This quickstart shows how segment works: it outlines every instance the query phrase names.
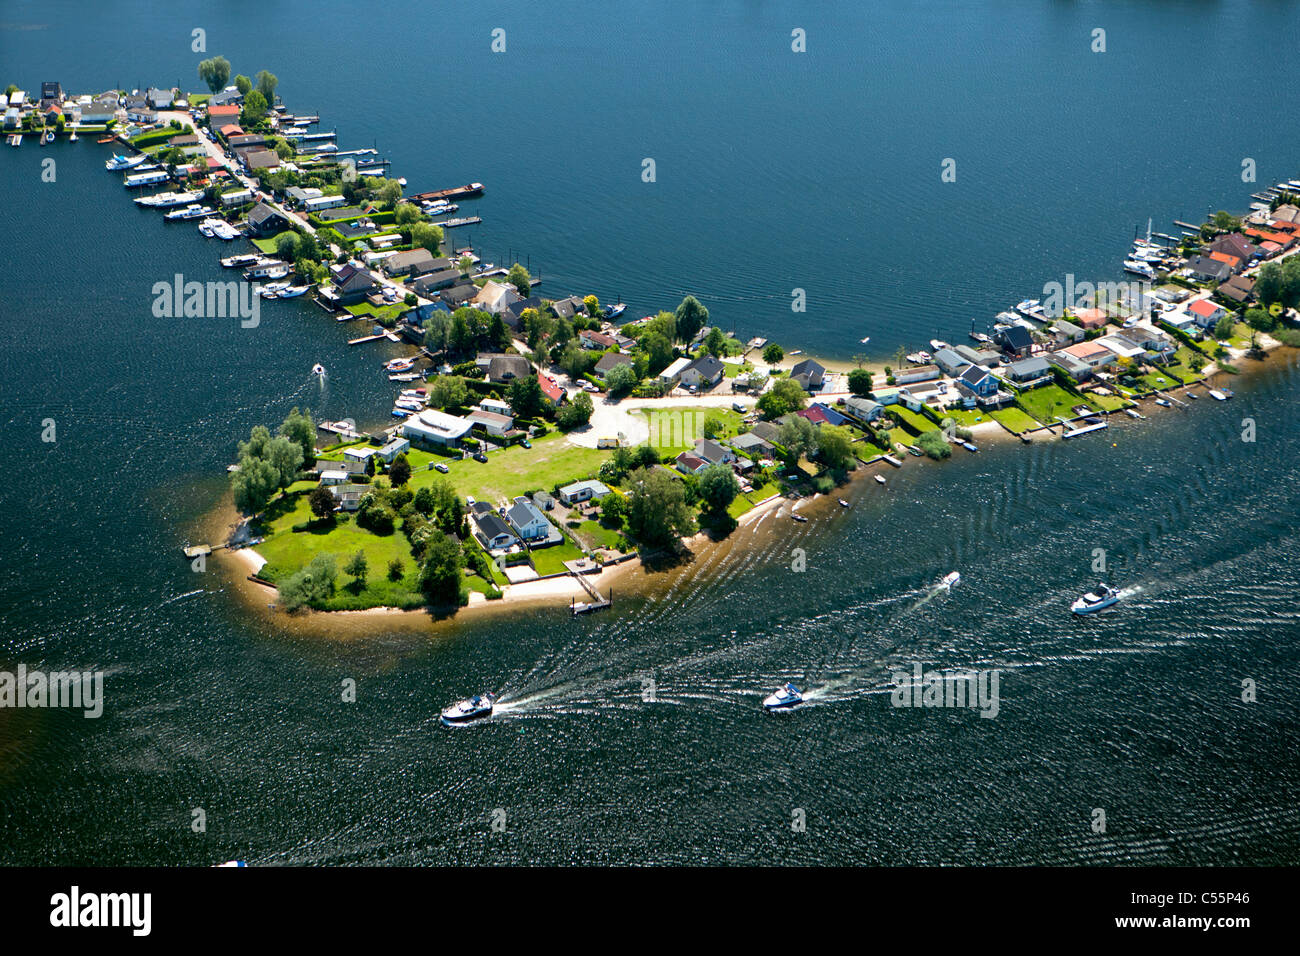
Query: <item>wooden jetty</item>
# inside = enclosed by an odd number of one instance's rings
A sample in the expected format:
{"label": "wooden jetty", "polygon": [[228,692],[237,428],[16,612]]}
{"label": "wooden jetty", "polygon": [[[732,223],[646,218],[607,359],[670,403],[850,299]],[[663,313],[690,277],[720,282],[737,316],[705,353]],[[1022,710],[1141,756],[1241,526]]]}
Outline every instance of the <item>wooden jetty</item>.
{"label": "wooden jetty", "polygon": [[576,602],[571,598],[571,614],[575,616],[582,614],[606,609],[612,607],[613,599],[613,592],[611,588],[608,598],[603,597],[597,589],[585,579],[584,574],[570,568],[570,572],[592,599],[588,602]]}
{"label": "wooden jetty", "polygon": [[1181,228],[1191,230],[1198,233],[1201,226],[1176,220],[1173,223]]}
{"label": "wooden jetty", "polygon": [[399,336],[394,332],[390,330],[385,330],[385,332],[360,337],[348,341],[348,345],[352,346],[378,340],[387,339],[394,342],[400,342]]}
{"label": "wooden jetty", "polygon": [[479,224],[483,221],[481,217],[476,216],[471,217],[455,218],[432,223],[445,229]]}

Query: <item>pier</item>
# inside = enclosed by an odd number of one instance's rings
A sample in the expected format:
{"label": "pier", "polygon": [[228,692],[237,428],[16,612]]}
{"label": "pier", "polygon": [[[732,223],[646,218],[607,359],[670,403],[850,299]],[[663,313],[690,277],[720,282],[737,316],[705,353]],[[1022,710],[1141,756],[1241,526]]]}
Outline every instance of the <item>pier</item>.
{"label": "pier", "polygon": [[349,340],[347,344],[352,346],[383,339],[387,339],[394,342],[400,342],[400,339],[395,332],[386,329],[384,332],[365,336]]}
{"label": "pier", "polygon": [[576,602],[571,599],[570,611],[573,616],[602,610],[612,607],[613,599],[613,592],[611,588],[608,598],[603,597],[597,589],[584,578],[591,563],[585,558],[580,561],[565,562],[565,566],[592,599],[588,602]]}
{"label": "pier", "polygon": [[413,202],[417,204],[438,199],[454,199],[474,197],[482,195],[485,187],[480,183],[472,183],[463,186],[421,193],[406,197],[406,201]]}

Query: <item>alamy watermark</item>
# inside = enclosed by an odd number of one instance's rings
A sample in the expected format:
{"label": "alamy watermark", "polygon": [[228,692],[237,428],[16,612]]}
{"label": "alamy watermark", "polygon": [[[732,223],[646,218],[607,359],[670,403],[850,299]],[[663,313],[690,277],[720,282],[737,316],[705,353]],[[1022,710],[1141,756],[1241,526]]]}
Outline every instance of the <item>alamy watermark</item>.
{"label": "alamy watermark", "polygon": [[15,672],[0,671],[0,708],[61,708],[82,709],[85,718],[99,718],[103,712],[103,692],[104,674],[100,671],[60,671],[56,672],[28,671],[25,665],[19,664]]}
{"label": "alamy watermark", "polygon": [[1052,318],[1061,318],[1067,309],[1079,309],[1093,306],[1125,304],[1138,309],[1151,293],[1152,287],[1150,282],[1140,280],[1116,282],[1076,282],[1073,274],[1067,274],[1064,283],[1053,281],[1044,284],[1041,306],[1045,315]]}
{"label": "alamy watermark", "polygon": [[892,676],[895,686],[891,694],[891,705],[900,708],[963,708],[978,709],[980,718],[996,718],[1000,709],[1000,669],[985,670],[965,669],[954,670],[924,671],[920,662],[916,662],[911,674],[904,671],[895,672]]}
{"label": "alamy watermark", "polygon": [[154,316],[160,318],[240,318],[242,328],[256,328],[260,323],[261,284],[236,281],[216,282],[185,281],[182,274],[176,273],[172,282],[160,281],[152,286],[154,299],[152,310]]}

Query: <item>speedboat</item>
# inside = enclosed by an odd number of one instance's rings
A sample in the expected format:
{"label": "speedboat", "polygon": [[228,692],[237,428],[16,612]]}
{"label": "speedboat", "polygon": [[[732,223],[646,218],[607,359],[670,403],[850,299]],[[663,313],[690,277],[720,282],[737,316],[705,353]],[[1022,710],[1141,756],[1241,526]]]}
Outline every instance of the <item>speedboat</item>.
{"label": "speedboat", "polygon": [[172,221],[194,219],[207,216],[214,211],[211,207],[199,204],[189,204],[182,208],[176,209],[165,214],[165,220]]}
{"label": "speedboat", "polygon": [[495,697],[489,691],[465,700],[460,701],[442,711],[440,717],[443,724],[449,726],[465,724],[490,716],[494,710]]}
{"label": "speedboat", "polygon": [[251,265],[261,261],[262,257],[257,254],[250,253],[248,254],[242,254],[224,258],[220,260],[222,266],[228,268],[239,268]]}
{"label": "speedboat", "polygon": [[1139,262],[1132,260],[1127,260],[1122,264],[1125,271],[1142,276],[1149,279],[1156,279],[1156,271],[1151,266],[1143,262]]}
{"label": "speedboat", "polygon": [[841,507],[847,508],[850,506],[848,500],[841,498],[837,499]]}
{"label": "speedboat", "polygon": [[932,351],[936,352],[943,349],[949,349],[951,348],[950,344],[945,341],[937,339],[933,339],[929,342]]}
{"label": "speedboat", "polygon": [[261,286],[260,291],[261,296],[268,299],[278,297],[279,293],[289,287],[289,283],[284,281],[275,281]]}
{"label": "speedboat", "polygon": [[870,342],[870,336],[866,336],[860,340],[860,344],[866,344]]}
{"label": "speedboat", "polygon": [[763,701],[764,708],[770,712],[792,708],[803,702],[803,696],[796,686],[791,683],[786,683]]}
{"label": "speedboat", "polygon": [[908,362],[914,364],[927,364],[933,359],[930,353],[922,350],[917,352],[911,353],[906,356]]}
{"label": "speedboat", "polygon": [[278,298],[292,298],[300,296],[306,293],[310,287],[307,285],[301,285],[297,286],[288,286],[280,290],[278,294]]}
{"label": "speedboat", "polygon": [[200,223],[198,227],[198,231],[207,238],[211,238],[218,224],[225,221],[215,218],[205,218]]}
{"label": "speedboat", "polygon": [[1162,398],[1158,398],[1154,400],[1156,404],[1162,407],[1171,407],[1171,403],[1166,399]]}
{"label": "speedboat", "polygon": [[1022,301],[1015,306],[1016,310],[1022,313],[1029,313],[1038,309],[1042,303],[1037,299],[1030,299]]}
{"label": "speedboat", "polygon": [[403,372],[410,370],[415,365],[415,360],[410,358],[399,358],[391,360],[385,364],[385,368],[390,371]]}
{"label": "speedboat", "polygon": [[923,451],[918,447],[914,445],[909,445],[905,447],[910,455],[911,454],[916,457],[920,457],[923,455]]}
{"label": "speedboat", "polygon": [[311,374],[319,376],[325,376],[325,369],[323,365],[318,363],[312,367]]}
{"label": "speedboat", "polygon": [[881,485],[886,485],[886,479],[882,475],[876,474],[878,475],[873,476],[876,482]]}
{"label": "speedboat", "polygon": [[1102,582],[1094,591],[1086,593],[1071,604],[1071,611],[1077,615],[1081,615],[1093,613],[1116,604],[1120,599],[1120,591]]}
{"label": "speedboat", "polygon": [[959,572],[953,571],[946,575],[941,582],[941,587],[950,589],[950,588],[961,582],[961,576]]}
{"label": "speedboat", "polygon": [[792,511],[791,514],[792,519],[798,522],[806,522],[810,519],[796,511]]}
{"label": "speedboat", "polygon": [[604,313],[606,318],[611,319],[621,316],[626,309],[626,305],[623,303],[617,303],[606,308]]}

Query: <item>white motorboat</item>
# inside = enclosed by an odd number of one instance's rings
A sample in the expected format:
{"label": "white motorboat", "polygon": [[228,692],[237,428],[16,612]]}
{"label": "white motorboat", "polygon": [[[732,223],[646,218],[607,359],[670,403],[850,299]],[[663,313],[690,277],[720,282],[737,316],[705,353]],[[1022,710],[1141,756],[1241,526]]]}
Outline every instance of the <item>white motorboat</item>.
{"label": "white motorboat", "polygon": [[486,692],[461,701],[441,711],[440,718],[443,724],[448,726],[463,725],[490,716],[494,710],[495,698],[493,694]]}
{"label": "white motorboat", "polygon": [[937,339],[932,339],[929,343],[932,351],[935,352],[945,349],[950,349],[951,345],[945,341]]}
{"label": "white motorboat", "polygon": [[310,286],[306,285],[300,285],[298,286],[288,286],[280,290],[278,294],[278,298],[291,298],[298,297],[304,294],[309,290]]}
{"label": "white motorboat", "polygon": [[289,283],[284,281],[275,281],[266,284],[261,287],[259,291],[263,298],[276,298],[281,291],[289,287]]}
{"label": "white motorboat", "polygon": [[946,575],[943,579],[940,586],[947,589],[949,589],[961,582],[961,576],[959,572],[953,571]]}
{"label": "white motorboat", "polygon": [[240,237],[242,234],[238,228],[221,219],[213,228],[213,236],[224,241],[230,241]]}
{"label": "white motorboat", "polygon": [[1131,259],[1124,261],[1123,266],[1124,270],[1129,273],[1136,274],[1148,279],[1156,279],[1156,272],[1148,263],[1136,261]]}
{"label": "white motorboat", "polygon": [[177,192],[169,191],[149,196],[136,197],[134,201],[139,205],[158,208],[170,208],[188,205],[200,198],[201,194],[197,192]]}
{"label": "white motorboat", "polygon": [[228,268],[241,268],[246,266],[250,266],[261,261],[262,257],[257,254],[249,253],[251,254],[243,254],[222,258],[220,261],[222,266]]}
{"label": "white motorboat", "polygon": [[325,369],[323,365],[318,363],[312,367],[311,374],[319,376],[325,376]]}
{"label": "white motorboat", "polygon": [[881,485],[886,485],[886,479],[882,475],[876,474],[878,475],[873,476],[876,482]]}
{"label": "white motorboat", "polygon": [[1098,585],[1096,589],[1087,593],[1074,601],[1070,610],[1077,615],[1083,615],[1097,612],[1115,604],[1121,599],[1119,590],[1103,583]]}
{"label": "white motorboat", "polygon": [[1171,402],[1166,399],[1162,398],[1156,398],[1154,403],[1162,407],[1171,407]]}
{"label": "white motorboat", "polygon": [[169,221],[176,221],[194,219],[208,216],[214,211],[211,207],[198,204],[190,204],[181,208],[173,210],[165,214],[165,219]]}
{"label": "white motorboat", "polygon": [[148,154],[142,153],[135,156],[115,155],[105,162],[105,168],[109,171],[120,171],[137,167],[144,163],[148,158]]}
{"label": "white motorboat", "polygon": [[281,264],[276,266],[261,266],[248,270],[244,273],[244,277],[251,281],[258,279],[283,280],[289,275],[289,266]]}
{"label": "white motorboat", "polygon": [[909,363],[920,365],[932,362],[932,355],[928,352],[923,350],[909,354],[905,357]]}
{"label": "white motorboat", "polygon": [[788,709],[792,708],[803,702],[803,696],[795,685],[787,682],[763,701],[764,708],[769,712]]}
{"label": "white motorboat", "polygon": [[209,238],[213,237],[216,227],[222,220],[211,218],[205,218],[198,224],[198,230],[204,237]]}
{"label": "white motorboat", "polygon": [[868,336],[864,337],[860,340],[860,344],[866,344],[870,342],[870,338],[871,337]]}

